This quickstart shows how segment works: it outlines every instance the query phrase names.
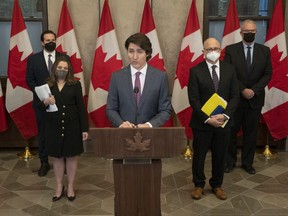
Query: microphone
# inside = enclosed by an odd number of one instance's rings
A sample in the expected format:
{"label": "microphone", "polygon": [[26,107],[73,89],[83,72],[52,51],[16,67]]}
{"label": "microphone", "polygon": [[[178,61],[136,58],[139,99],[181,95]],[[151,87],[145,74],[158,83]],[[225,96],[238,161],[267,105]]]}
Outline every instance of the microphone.
{"label": "microphone", "polygon": [[139,92],[139,88],[136,86],[135,86],[133,91],[134,91],[135,94],[138,94]]}
{"label": "microphone", "polygon": [[138,111],[138,107],[137,103],[136,96],[139,92],[139,88],[136,86],[135,86],[133,91],[135,95],[136,108],[135,119],[135,125],[137,128],[138,121],[137,117]]}

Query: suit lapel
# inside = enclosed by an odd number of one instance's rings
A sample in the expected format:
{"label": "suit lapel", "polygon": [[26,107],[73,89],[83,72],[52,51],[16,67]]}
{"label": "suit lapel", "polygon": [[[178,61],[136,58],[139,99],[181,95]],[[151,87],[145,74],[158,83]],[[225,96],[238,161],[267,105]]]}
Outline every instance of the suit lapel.
{"label": "suit lapel", "polygon": [[219,66],[220,64],[220,71],[219,69],[220,78],[219,82],[218,91],[221,89],[223,84],[227,83],[227,81],[225,80],[228,76],[225,75],[227,71],[224,64],[223,65],[222,61],[218,61],[220,62]]}
{"label": "suit lapel", "polygon": [[126,88],[127,91],[126,91],[129,95],[129,97],[133,105],[134,104],[136,107],[135,94],[134,96],[134,91],[132,83],[132,79],[131,76],[132,78],[130,66],[129,64],[124,70],[123,83],[124,84],[123,87]]}
{"label": "suit lapel", "polygon": [[149,92],[152,87],[152,86],[154,82],[152,81],[153,79],[154,73],[151,67],[148,65],[146,74],[145,81],[142,94],[141,97],[139,105],[140,108],[143,103],[145,99],[145,98],[149,96]]}
{"label": "suit lapel", "polygon": [[215,90],[212,78],[210,72],[210,71],[206,62],[207,61],[203,61],[201,65],[202,69],[203,77],[204,75],[205,79],[209,84],[212,90],[215,91]]}
{"label": "suit lapel", "polygon": [[40,57],[40,61],[42,62],[39,62],[41,66],[42,64],[44,66],[43,68],[43,70],[45,66],[46,71],[49,75],[50,77],[50,74],[46,63],[43,51],[42,50]]}
{"label": "suit lapel", "polygon": [[258,58],[256,57],[259,56],[260,52],[259,54],[260,50],[258,48],[257,44],[255,43],[254,42],[253,52],[252,57],[253,55],[252,60],[252,64],[250,70],[251,71],[253,71],[253,69],[255,65],[256,61],[254,61]]}
{"label": "suit lapel", "polygon": [[244,64],[244,61],[246,66],[246,60],[245,53],[244,49],[243,44],[244,43],[240,42],[238,44],[238,51],[237,52],[239,56],[240,62],[241,60]]}

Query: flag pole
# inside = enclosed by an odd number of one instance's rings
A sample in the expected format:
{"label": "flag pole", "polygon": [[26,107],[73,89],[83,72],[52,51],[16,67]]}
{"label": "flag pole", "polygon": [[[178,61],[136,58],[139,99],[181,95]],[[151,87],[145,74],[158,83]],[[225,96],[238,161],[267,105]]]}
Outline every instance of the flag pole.
{"label": "flag pole", "polygon": [[190,147],[190,144],[189,139],[187,139],[186,150],[184,154],[184,158],[188,160],[189,159],[191,159],[193,155],[193,151]]}

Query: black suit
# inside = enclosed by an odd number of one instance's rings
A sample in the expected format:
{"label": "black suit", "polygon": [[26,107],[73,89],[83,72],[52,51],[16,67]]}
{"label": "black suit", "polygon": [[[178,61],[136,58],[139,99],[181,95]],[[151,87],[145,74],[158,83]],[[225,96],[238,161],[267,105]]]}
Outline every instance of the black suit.
{"label": "black suit", "polygon": [[209,148],[211,148],[212,156],[212,177],[209,181],[211,188],[221,187],[223,181],[225,157],[226,155],[230,137],[229,134],[231,126],[233,123],[233,114],[236,109],[239,99],[239,88],[238,88],[236,72],[233,66],[224,62],[220,62],[219,69],[220,79],[217,94],[219,95],[228,102],[227,107],[223,113],[231,118],[225,127],[216,128],[204,122],[208,119],[208,116],[200,110],[205,103],[215,92],[210,72],[206,60],[194,67],[190,69],[190,76],[188,84],[188,93],[190,105],[192,106],[193,111],[190,125],[193,130],[193,147],[194,151],[192,171],[193,173],[193,181],[196,187],[204,187],[206,178],[204,172],[205,157]]}
{"label": "black suit", "polygon": [[[39,102],[40,102],[34,90],[36,86],[40,86],[44,84],[46,84],[47,78],[50,76],[47,65],[45,61],[44,55],[43,51],[36,53],[28,58],[26,74],[26,80],[27,84],[33,93],[33,107],[35,111],[36,115],[37,124],[38,130],[38,139],[39,157],[42,163],[43,162],[48,162],[48,156],[45,150],[45,124],[44,120],[45,116],[45,111],[39,109]],[[56,52],[56,59],[60,56],[66,56],[68,60],[70,58],[66,55],[58,52]]]}
{"label": "black suit", "polygon": [[[225,61],[234,65],[236,69],[238,79],[240,94],[240,102],[235,114],[235,123],[232,129],[231,142],[229,147],[229,151],[227,159],[227,165],[232,167],[236,165],[237,155],[237,133],[242,126],[243,133],[242,160],[242,166],[252,166],[254,157],[257,139],[257,129],[261,113],[261,109],[264,104],[265,92],[265,88],[272,76],[272,69],[270,55],[270,49],[266,46],[255,43],[254,42],[252,66],[248,72],[243,43],[241,42],[225,47]],[[252,89],[255,95],[249,100],[244,98],[241,93],[245,88]]]}

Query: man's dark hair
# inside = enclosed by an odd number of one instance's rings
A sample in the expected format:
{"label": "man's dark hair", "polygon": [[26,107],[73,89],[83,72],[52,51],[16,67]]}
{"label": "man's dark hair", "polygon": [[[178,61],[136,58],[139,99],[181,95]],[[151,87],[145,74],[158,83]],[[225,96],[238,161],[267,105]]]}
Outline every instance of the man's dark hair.
{"label": "man's dark hair", "polygon": [[129,44],[132,43],[137,45],[142,49],[144,50],[147,55],[146,61],[147,59],[147,61],[151,58],[152,50],[152,45],[149,38],[144,34],[142,33],[136,33],[132,35],[125,41],[125,47],[128,51]]}
{"label": "man's dark hair", "polygon": [[45,31],[41,34],[40,39],[43,43],[44,41],[44,35],[47,34],[53,34],[55,36],[55,40],[57,36],[56,37],[56,33],[55,33],[51,30],[47,30]]}

